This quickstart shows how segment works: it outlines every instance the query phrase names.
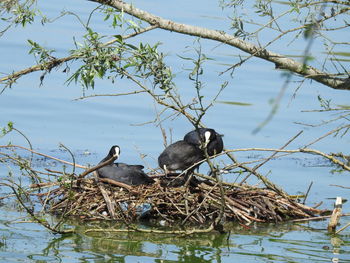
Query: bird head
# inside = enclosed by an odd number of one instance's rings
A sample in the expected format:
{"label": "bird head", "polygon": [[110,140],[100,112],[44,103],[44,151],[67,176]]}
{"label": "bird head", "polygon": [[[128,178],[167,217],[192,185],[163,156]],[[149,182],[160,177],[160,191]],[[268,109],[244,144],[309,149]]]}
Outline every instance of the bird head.
{"label": "bird head", "polygon": [[116,159],[120,156],[120,147],[116,145],[115,145],[111,147],[109,154],[110,158],[113,157]]}

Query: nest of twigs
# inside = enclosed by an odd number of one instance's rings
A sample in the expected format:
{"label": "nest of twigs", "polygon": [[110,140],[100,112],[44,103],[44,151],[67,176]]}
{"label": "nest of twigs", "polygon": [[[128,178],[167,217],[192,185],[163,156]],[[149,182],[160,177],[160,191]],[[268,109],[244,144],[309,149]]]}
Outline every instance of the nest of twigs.
{"label": "nest of twigs", "polygon": [[135,222],[141,219],[165,221],[170,225],[177,224],[201,224],[214,222],[219,216],[227,221],[237,221],[245,224],[255,222],[279,222],[299,218],[309,218],[319,214],[324,211],[306,206],[287,196],[283,196],[272,190],[245,186],[240,187],[204,182],[192,185],[177,187],[163,187],[159,181],[152,185],[143,185],[135,187],[122,187],[102,182],[98,179],[83,179],[80,183],[71,185],[62,185],[51,191],[47,208],[49,212],[69,216],[75,216],[85,220],[115,220],[128,223]]}

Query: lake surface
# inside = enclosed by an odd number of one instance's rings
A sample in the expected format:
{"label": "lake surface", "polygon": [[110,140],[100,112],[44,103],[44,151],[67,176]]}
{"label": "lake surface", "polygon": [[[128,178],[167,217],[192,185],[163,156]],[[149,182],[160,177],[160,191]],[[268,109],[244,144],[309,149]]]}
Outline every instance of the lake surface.
{"label": "lake surface", "polygon": [[[253,225],[248,229],[232,224],[230,234],[207,234],[183,237],[134,233],[113,235],[87,235],[82,232],[87,226],[81,223],[73,222],[67,224],[81,229],[81,233],[68,237],[53,234],[37,224],[21,222],[29,218],[12,202],[4,200],[0,202],[0,262],[7,262],[230,262],[330,262],[339,258],[339,262],[350,262],[350,229],[335,237],[327,234],[327,221],[292,224],[265,224]],[[70,161],[69,153],[59,150],[59,143],[65,144],[75,155],[77,163],[84,165],[95,164],[103,158],[111,145],[118,144],[123,151],[119,161],[143,164],[147,167],[156,167],[158,154],[164,149],[161,130],[152,123],[143,124],[155,120],[157,106],[146,94],[127,97],[99,97],[82,100],[73,100],[83,95],[81,88],[76,84],[66,85],[67,76],[62,67],[46,76],[41,87],[39,78],[42,73],[35,73],[19,79],[14,87],[6,90],[0,96],[0,128],[10,121],[29,138],[35,150]],[[316,83],[305,83],[294,99],[292,96],[297,86],[291,83],[273,120],[257,134],[251,133],[267,116],[271,108],[269,101],[277,96],[285,80],[281,72],[274,70],[274,65],[257,59],[252,59],[235,71],[233,79],[228,75],[218,75],[230,64],[236,63],[241,52],[231,47],[222,46],[212,41],[201,40],[204,54],[214,59],[205,65],[203,79],[205,87],[202,91],[207,101],[213,98],[221,84],[226,80],[230,83],[220,96],[218,100],[248,103],[252,106],[241,106],[216,103],[202,121],[224,135],[225,148],[232,149],[256,147],[279,148],[300,131],[305,130],[288,148],[295,149],[311,142],[337,126],[305,127],[295,122],[314,124],[333,117],[332,113],[306,112],[301,111],[319,109],[318,96],[331,100],[337,105],[349,105],[350,93],[345,91],[336,91]],[[349,197],[349,189],[336,187],[331,184],[350,186],[348,173],[333,173],[334,167],[320,157],[302,154],[289,156],[268,162],[259,170],[291,194],[304,193],[311,182],[314,182],[306,203],[311,206],[322,201],[322,208],[332,209],[335,196]],[[25,29],[15,28],[5,34],[0,40],[0,73],[7,73],[31,66],[36,62],[28,52],[27,39],[31,39],[57,51],[56,57],[66,56],[73,47],[72,36],[82,39],[83,29],[74,16],[68,16],[44,28],[37,22]],[[135,6],[176,21],[216,29],[229,30],[226,20],[217,18],[229,15],[229,11],[219,9],[217,1],[180,1],[165,3],[161,1],[134,1]],[[195,57],[194,47],[198,47],[193,38],[156,30],[131,40],[132,44],[143,40],[152,43],[161,42],[160,50],[168,54],[167,61],[176,75],[176,84],[184,101],[190,101],[195,95],[193,84],[188,78],[188,70],[191,66],[190,62],[180,59],[178,55]],[[76,12],[85,20],[95,5],[87,1],[60,1],[60,3],[46,1],[41,4],[43,12],[50,17],[57,17],[63,8]],[[349,136],[341,137],[327,137],[311,147],[326,152],[342,152],[349,154]],[[168,119],[162,123],[167,132],[172,131],[173,142],[179,139],[193,127],[186,119],[180,117],[175,119]],[[106,81],[97,82],[95,90],[86,90],[86,94],[109,94],[128,90],[131,84],[124,80],[113,85]],[[0,139],[0,146],[9,143],[27,146],[25,139],[14,132]],[[113,35],[113,29],[100,19],[94,18],[91,25],[102,34]],[[9,171],[13,171],[16,181],[19,174],[14,167],[0,163],[0,181],[7,179]],[[242,152],[235,154],[241,162],[261,158],[261,152]],[[58,163],[48,159],[36,158],[33,163],[39,168],[60,167]],[[301,39],[297,45],[288,50],[288,54],[301,55],[307,43]],[[270,48],[277,52],[286,52],[283,45],[275,45]],[[10,193],[9,189],[0,186],[0,195]],[[341,224],[345,225],[350,218],[341,218]],[[224,179],[233,182],[236,178],[231,175]],[[349,212],[349,204],[345,203],[343,212]],[[29,153],[21,152],[25,157]],[[204,166],[201,171],[206,172]]]}

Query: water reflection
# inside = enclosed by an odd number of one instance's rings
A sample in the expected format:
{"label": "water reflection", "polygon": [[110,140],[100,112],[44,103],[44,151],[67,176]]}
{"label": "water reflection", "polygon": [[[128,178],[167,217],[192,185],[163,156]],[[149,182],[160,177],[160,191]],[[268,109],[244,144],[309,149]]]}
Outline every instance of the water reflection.
{"label": "water reflection", "polygon": [[[337,259],[341,262],[350,262],[350,245],[346,238],[332,237],[326,234],[326,222],[315,222],[308,224],[254,225],[250,230],[234,223],[226,227],[231,232],[227,234],[199,234],[188,237],[182,237],[170,235],[159,235],[140,233],[96,233],[87,235],[83,232],[92,225],[78,225],[80,233],[68,236],[53,237],[41,251],[41,253],[34,252],[27,257],[33,260],[49,260],[59,262],[150,262],[232,262],[233,258],[237,262],[330,262]],[[20,237],[24,240],[30,238]]]}
{"label": "water reflection", "polygon": [[339,258],[341,262],[350,262],[350,251],[347,244],[344,241],[342,245],[343,249],[339,255],[334,255],[334,251],[339,251],[339,247],[335,246],[332,240],[332,238],[327,235],[326,226],[327,222],[310,222],[312,223],[300,224],[269,225],[271,226],[266,228],[262,226],[259,232],[258,228],[252,231],[254,232],[258,231],[253,238],[249,234],[248,238],[252,238],[251,242],[242,242],[239,246],[240,250],[236,252],[237,254],[259,258],[259,261],[274,262],[330,262],[335,258]]}

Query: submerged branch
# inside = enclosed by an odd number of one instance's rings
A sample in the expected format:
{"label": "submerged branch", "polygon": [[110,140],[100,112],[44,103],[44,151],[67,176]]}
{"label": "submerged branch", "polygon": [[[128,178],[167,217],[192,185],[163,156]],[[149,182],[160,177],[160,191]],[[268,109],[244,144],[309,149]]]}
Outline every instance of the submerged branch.
{"label": "submerged branch", "polygon": [[146,233],[167,234],[171,234],[182,235],[186,236],[198,233],[207,233],[212,232],[214,229],[213,223],[212,225],[205,229],[199,229],[179,230],[169,230],[171,231],[165,230],[151,229],[137,228],[130,225],[125,229],[89,229],[85,231],[85,233],[96,232],[121,233],[119,232],[139,232]]}
{"label": "submerged branch", "polygon": [[6,186],[12,189],[13,192],[20,204],[26,211],[34,220],[36,222],[53,232],[56,233],[63,234],[72,233],[72,231],[70,230],[66,231],[64,230],[60,230],[56,228],[51,226],[47,221],[42,218],[39,218],[36,214],[35,216],[34,210],[30,208],[25,204],[20,195],[19,191],[23,192],[21,187],[17,185],[17,187],[18,189],[15,188],[15,184],[11,185],[12,184],[1,183],[1,185]]}

